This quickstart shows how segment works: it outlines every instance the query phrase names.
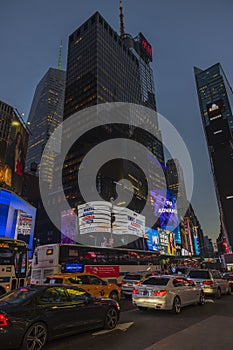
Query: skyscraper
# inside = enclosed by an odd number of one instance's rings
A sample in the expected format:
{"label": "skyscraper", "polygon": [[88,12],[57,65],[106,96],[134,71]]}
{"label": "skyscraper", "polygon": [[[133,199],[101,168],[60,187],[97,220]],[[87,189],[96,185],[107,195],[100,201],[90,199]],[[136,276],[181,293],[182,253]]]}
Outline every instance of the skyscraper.
{"label": "skyscraper", "polygon": [[228,81],[220,64],[218,63],[204,70],[195,67],[194,70],[196,81],[197,90],[199,102],[203,125],[207,142],[210,159],[214,180],[222,228],[223,241],[233,247],[233,217],[232,215],[233,201],[233,118],[232,109],[233,111],[233,93]]}
{"label": "skyscraper", "polygon": [[[29,124],[30,132],[28,149],[26,163],[26,170],[30,171],[31,164],[35,163],[39,166],[44,148],[49,138],[57,126],[62,122],[63,118],[64,93],[65,89],[65,71],[60,69],[50,68],[49,69],[37,86],[34,96],[28,120]],[[51,157],[48,158],[47,174],[44,174],[44,180],[50,183],[52,179],[52,169],[55,155],[51,153]]]}
{"label": "skyscraper", "polygon": [[[152,48],[141,32],[134,38],[124,32],[123,15],[121,6],[121,35],[117,34],[101,15],[97,12],[92,16],[73,33],[69,37],[64,113],[64,119],[84,108],[108,102],[127,102],[144,105],[156,111],[153,75],[150,65],[152,58]],[[85,154],[99,142],[115,137],[126,137],[143,143],[157,158],[161,164],[164,164],[163,150],[159,132],[157,118],[155,117],[152,123],[157,133],[157,139],[139,129],[133,131],[133,137],[129,127],[100,127],[99,132],[91,132],[75,144],[68,153],[63,171],[63,183],[66,196],[73,207],[82,202],[76,183],[76,173]],[[131,209],[140,211],[138,202],[146,197],[147,188],[145,184],[145,177],[136,166],[129,162],[122,160],[117,160],[102,168],[98,176],[97,185],[100,193],[106,201],[115,196],[113,183],[121,178],[126,178],[130,180],[136,190],[136,195],[132,203]],[[160,178],[155,178],[160,185],[165,187],[165,182]],[[153,161],[148,160],[148,164]],[[79,121],[84,123],[87,121]]]}

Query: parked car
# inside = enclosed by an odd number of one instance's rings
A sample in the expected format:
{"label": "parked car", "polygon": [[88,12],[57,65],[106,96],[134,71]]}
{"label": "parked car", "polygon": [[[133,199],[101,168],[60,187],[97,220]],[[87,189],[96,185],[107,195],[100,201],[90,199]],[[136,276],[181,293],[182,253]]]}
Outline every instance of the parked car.
{"label": "parked car", "polygon": [[121,293],[126,297],[132,297],[132,293],[134,286],[139,284],[144,280],[153,274],[157,274],[156,273],[145,271],[140,271],[142,272],[138,272],[126,273],[123,278],[121,282]]}
{"label": "parked car", "polygon": [[202,288],[187,280],[186,278],[177,276],[161,275],[163,276],[151,276],[147,279],[143,281],[140,285],[134,287],[133,292],[132,298],[133,304],[137,306],[139,310],[156,309],[170,310],[174,313],[178,314],[184,306],[197,303],[202,306],[205,302],[205,298],[204,293]]}
{"label": "parked car", "polygon": [[94,297],[82,289],[77,287],[58,285],[51,285],[36,285],[19,288],[18,290],[9,292],[0,298],[0,347],[3,349],[14,348],[26,350],[41,350],[48,340],[92,329],[100,328],[113,329],[118,322],[120,309],[118,302],[111,299]]}
{"label": "parked car", "polygon": [[206,295],[213,295],[217,298],[221,298],[222,294],[231,294],[231,288],[229,283],[225,278],[224,280],[223,276],[220,271],[216,270],[201,269],[197,270],[190,270],[190,271],[187,276],[188,279],[191,280],[202,287]]}
{"label": "parked car", "polygon": [[107,282],[95,275],[86,273],[59,273],[47,277],[44,283],[57,284],[67,284],[71,285],[78,286],[95,296],[106,297],[119,301],[120,297],[121,291],[120,287],[112,283]]}

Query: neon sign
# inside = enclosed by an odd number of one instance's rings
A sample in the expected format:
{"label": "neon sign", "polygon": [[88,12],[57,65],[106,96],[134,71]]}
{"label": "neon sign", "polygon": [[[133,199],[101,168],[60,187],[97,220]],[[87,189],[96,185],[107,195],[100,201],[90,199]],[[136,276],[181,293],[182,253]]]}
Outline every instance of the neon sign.
{"label": "neon sign", "polygon": [[151,57],[152,55],[152,48],[150,44],[144,39],[142,39],[141,43],[144,48]]}

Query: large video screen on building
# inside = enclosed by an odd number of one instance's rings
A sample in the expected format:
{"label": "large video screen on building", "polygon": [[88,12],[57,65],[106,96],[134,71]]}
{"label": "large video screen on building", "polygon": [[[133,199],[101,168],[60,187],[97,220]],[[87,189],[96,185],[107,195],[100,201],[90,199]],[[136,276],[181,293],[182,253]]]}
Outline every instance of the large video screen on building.
{"label": "large video screen on building", "polygon": [[176,199],[172,191],[168,190],[165,191],[161,190],[157,190],[155,191],[150,191],[150,201],[153,207],[154,211],[154,215],[159,218],[159,222],[158,223],[160,227],[165,228],[169,227],[169,228],[173,227],[175,229],[178,225],[179,224],[176,204]]}
{"label": "large video screen on building", "polygon": [[25,164],[28,141],[28,134],[25,128],[20,121],[16,114],[14,114],[12,121],[6,152],[5,163],[6,180],[8,184],[10,183],[16,193],[21,194],[22,188],[23,177]]}
{"label": "large video screen on building", "polygon": [[29,257],[32,258],[33,243],[34,229],[36,213],[36,209],[31,205],[18,196],[12,192],[4,189],[0,189],[0,237],[9,237],[15,239],[19,239],[26,242],[29,250]]}

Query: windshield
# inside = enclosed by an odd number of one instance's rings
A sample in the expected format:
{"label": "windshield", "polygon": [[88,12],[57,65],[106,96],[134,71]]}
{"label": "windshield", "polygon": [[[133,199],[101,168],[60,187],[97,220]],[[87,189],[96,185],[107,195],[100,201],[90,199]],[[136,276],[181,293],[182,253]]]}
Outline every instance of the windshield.
{"label": "windshield", "polygon": [[37,289],[27,288],[28,287],[23,287],[15,291],[12,291],[1,297],[0,298],[0,303],[5,302],[12,304],[19,304],[29,299],[30,297],[35,295],[38,291]]}
{"label": "windshield", "polygon": [[152,277],[147,279],[141,284],[145,285],[149,285],[162,286],[166,286],[168,284],[169,280],[169,278],[162,278]]}
{"label": "windshield", "polygon": [[0,248],[0,265],[12,265],[13,261],[13,253],[10,249],[6,248]]}
{"label": "windshield", "polygon": [[63,283],[63,279],[62,278],[58,278],[54,277],[55,278],[51,277],[53,278],[46,278],[45,282],[43,283],[50,284],[61,284]]}
{"label": "windshield", "polygon": [[209,279],[210,279],[210,276],[208,271],[194,270],[195,271],[190,271],[188,276],[191,278]]}
{"label": "windshield", "polygon": [[143,276],[144,275],[136,274],[128,274],[126,275],[125,275],[123,279],[128,280],[136,281],[140,280]]}

